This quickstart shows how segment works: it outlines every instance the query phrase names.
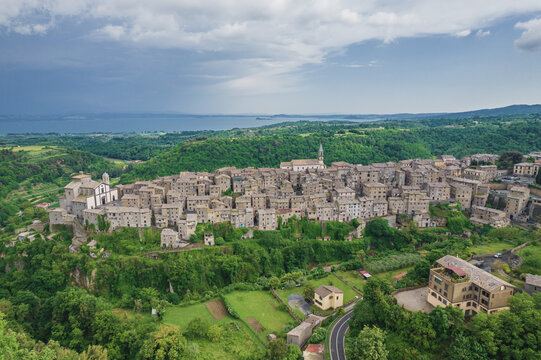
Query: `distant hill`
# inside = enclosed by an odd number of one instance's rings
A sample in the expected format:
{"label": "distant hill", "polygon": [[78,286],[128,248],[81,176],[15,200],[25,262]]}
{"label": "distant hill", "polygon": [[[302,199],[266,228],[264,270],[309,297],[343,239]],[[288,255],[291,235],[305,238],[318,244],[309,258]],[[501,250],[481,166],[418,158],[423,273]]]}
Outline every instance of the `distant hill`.
{"label": "distant hill", "polygon": [[106,119],[110,120],[121,119],[171,119],[196,118],[201,121],[212,119],[241,118],[248,118],[263,122],[270,120],[284,119],[305,120],[319,120],[323,121],[332,120],[347,120],[356,121],[363,120],[367,121],[398,120],[447,119],[469,118],[474,117],[531,114],[541,114],[541,104],[535,104],[533,105],[512,105],[504,107],[461,112],[445,113],[406,113],[384,114],[273,114],[202,114],[174,113],[85,113],[38,115],[0,115],[0,121],[5,120],[11,121],[16,120],[32,121],[49,120],[87,120]]}
{"label": "distant hill", "polygon": [[278,114],[265,117],[264,120],[281,118],[286,119],[300,119],[339,120],[365,120],[369,121],[388,120],[411,120],[434,119],[453,119],[477,117],[490,116],[519,115],[524,114],[541,114],[541,104],[533,105],[512,105],[504,107],[489,109],[483,109],[471,111],[451,113],[408,113],[386,114],[353,114],[335,115],[331,114],[327,115],[306,115],[284,114]]}

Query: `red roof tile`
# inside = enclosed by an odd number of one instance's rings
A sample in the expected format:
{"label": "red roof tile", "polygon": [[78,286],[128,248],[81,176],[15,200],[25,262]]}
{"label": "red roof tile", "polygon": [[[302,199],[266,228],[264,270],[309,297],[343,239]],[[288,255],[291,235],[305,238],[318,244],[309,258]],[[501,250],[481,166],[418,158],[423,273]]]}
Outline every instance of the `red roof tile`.
{"label": "red roof tile", "polygon": [[309,344],[306,349],[305,351],[311,353],[323,354],[325,349],[325,348],[324,344]]}

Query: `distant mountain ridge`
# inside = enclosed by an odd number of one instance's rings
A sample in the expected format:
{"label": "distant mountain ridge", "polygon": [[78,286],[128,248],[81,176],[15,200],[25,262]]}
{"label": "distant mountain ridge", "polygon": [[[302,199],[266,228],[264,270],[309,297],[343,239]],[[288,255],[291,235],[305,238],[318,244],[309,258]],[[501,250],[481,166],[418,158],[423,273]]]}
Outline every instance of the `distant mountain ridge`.
{"label": "distant mountain ridge", "polygon": [[133,118],[159,117],[166,118],[175,118],[192,117],[209,118],[232,117],[247,117],[256,118],[262,121],[274,119],[305,119],[328,120],[363,120],[367,121],[400,120],[445,119],[465,118],[483,116],[517,115],[524,114],[541,114],[541,104],[533,104],[531,105],[519,104],[504,107],[483,109],[460,112],[422,113],[369,114],[201,114],[179,113],[156,113],[152,112],[132,113],[80,113],[44,115],[20,115],[8,114],[0,115],[0,120],[24,119],[27,120],[47,120],[51,119],[62,120],[83,120],[99,118],[107,118],[111,119],[128,117]]}
{"label": "distant mountain ridge", "polygon": [[541,104],[528,105],[520,104],[518,105],[512,105],[504,107],[475,110],[462,112],[444,113],[407,113],[385,114],[368,114],[320,115],[305,115],[283,114],[278,114],[267,117],[270,118],[309,118],[325,120],[333,119],[334,120],[340,119],[345,120],[370,120],[374,121],[383,120],[411,120],[434,119],[452,119],[489,116],[517,115],[526,114],[541,114]]}

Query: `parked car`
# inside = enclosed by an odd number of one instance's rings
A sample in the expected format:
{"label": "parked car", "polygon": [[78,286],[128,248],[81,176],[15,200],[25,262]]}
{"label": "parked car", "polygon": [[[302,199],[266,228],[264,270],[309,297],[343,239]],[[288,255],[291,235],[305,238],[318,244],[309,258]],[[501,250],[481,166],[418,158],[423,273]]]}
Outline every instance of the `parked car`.
{"label": "parked car", "polygon": [[496,258],[501,258],[502,256],[502,254],[501,253],[497,253],[496,255],[495,253],[493,257]]}

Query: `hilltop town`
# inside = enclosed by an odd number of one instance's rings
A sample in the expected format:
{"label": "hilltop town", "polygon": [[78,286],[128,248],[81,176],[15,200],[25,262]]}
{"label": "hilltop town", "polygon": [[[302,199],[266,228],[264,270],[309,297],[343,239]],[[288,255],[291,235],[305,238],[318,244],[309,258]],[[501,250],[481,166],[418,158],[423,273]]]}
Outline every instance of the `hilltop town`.
{"label": "hilltop town", "polygon": [[[79,174],[65,187],[65,194],[60,200],[60,208],[50,210],[50,225],[71,224],[75,221],[98,229],[101,221],[113,230],[124,227],[146,228],[155,227],[163,229],[161,247],[179,248],[187,245],[198,223],[214,223],[229,222],[236,228],[276,230],[280,222],[294,216],[322,223],[330,221],[349,222],[356,218],[361,224],[348,238],[359,238],[366,221],[380,217],[387,219],[391,226],[397,227],[412,220],[421,228],[446,226],[445,219],[430,213],[430,205],[443,203],[469,211],[471,223],[479,225],[489,225],[496,228],[508,226],[511,222],[522,223],[533,221],[541,214],[541,190],[531,186],[541,167],[541,152],[527,154],[523,158],[531,160],[514,164],[512,172],[496,167],[499,155],[492,154],[477,154],[458,159],[450,155],[443,155],[430,159],[415,159],[365,165],[334,161],[328,168],[324,163],[324,150],[321,144],[316,159],[297,159],[281,163],[279,168],[245,168],[225,167],[212,172],[188,172],[111,188],[108,174],[104,174],[101,181],[92,180],[89,175]],[[214,245],[212,234],[205,237],[205,245]]]}

